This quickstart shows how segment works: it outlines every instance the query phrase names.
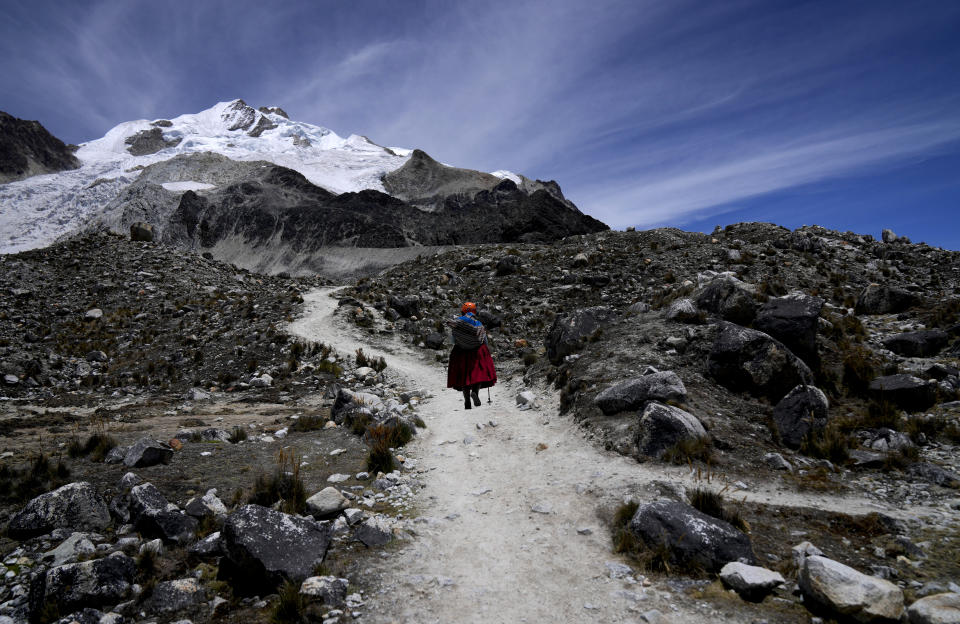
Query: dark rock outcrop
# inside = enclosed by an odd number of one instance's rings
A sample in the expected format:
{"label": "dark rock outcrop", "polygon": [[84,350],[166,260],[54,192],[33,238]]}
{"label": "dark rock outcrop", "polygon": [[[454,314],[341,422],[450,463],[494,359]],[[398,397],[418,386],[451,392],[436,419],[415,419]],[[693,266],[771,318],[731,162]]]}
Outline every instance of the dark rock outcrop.
{"label": "dark rock outcrop", "polygon": [[707,515],[684,503],[675,501],[658,501],[640,506],[629,523],[629,530],[652,549],[665,545],[669,548],[672,560],[682,566],[702,569],[708,572],[718,572],[727,562],[738,561],[753,564],[755,559],[749,537],[726,522]]}
{"label": "dark rock outcrop", "polygon": [[721,384],[734,391],[745,391],[777,402],[792,388],[812,378],[810,368],[784,345],[763,332],[749,329],[730,323],[723,323],[708,358],[708,373]]}
{"label": "dark rock outcrop", "polygon": [[237,586],[263,594],[264,587],[275,587],[284,580],[301,581],[312,575],[316,566],[322,562],[330,542],[329,528],[314,521],[286,514],[256,505],[246,505],[229,516],[222,531],[224,549],[226,554],[221,565],[221,573],[232,578]]}
{"label": "dark rock outcrop", "polygon": [[771,299],[760,308],[754,322],[754,327],[785,344],[791,351],[812,365],[817,361],[817,345],[816,341],[819,317],[825,301],[821,298],[800,293],[795,293],[786,296]]}
{"label": "dark rock outcrop", "polygon": [[125,554],[117,552],[101,559],[63,565],[48,570],[38,583],[31,586],[30,605],[36,605],[37,609],[45,603],[54,602],[63,613],[82,607],[95,607],[115,604],[129,595],[135,570],[134,561]]}
{"label": "dark rock outcrop", "polygon": [[820,431],[827,425],[829,402],[823,392],[814,386],[804,385],[798,385],[776,404],[773,419],[782,442],[787,446],[795,449],[800,447],[803,438],[813,431]]}
{"label": "dark rock outcrop", "polygon": [[639,421],[639,432],[637,438],[637,447],[639,456],[660,459],[667,450],[682,442],[695,440],[707,437],[707,433],[698,419],[685,411],[675,407],[661,404],[656,402],[650,402],[643,411]]}
{"label": "dark rock outcrop", "polygon": [[37,121],[22,120],[0,111],[0,184],[25,178],[35,175],[51,173],[78,168],[81,164],[68,146],[52,135]]}
{"label": "dark rock outcrop", "polygon": [[883,345],[888,349],[899,355],[910,357],[930,357],[939,353],[949,343],[949,335],[942,330],[934,329],[901,333],[890,337],[883,340]]}
{"label": "dark rock outcrop", "polygon": [[598,331],[615,320],[616,312],[609,308],[599,306],[575,310],[568,314],[556,318],[546,338],[546,354],[552,363],[560,363],[565,356],[575,353],[583,342],[592,336]]}
{"label": "dark rock outcrop", "polygon": [[173,454],[173,450],[168,444],[149,438],[142,438],[129,448],[123,461],[126,466],[133,467],[147,467],[162,463],[165,464],[169,462]]}
{"label": "dark rock outcrop", "polygon": [[753,322],[756,315],[758,305],[753,292],[749,289],[748,285],[733,277],[725,276],[714,279],[708,283],[695,294],[693,300],[697,308],[716,314],[725,320],[742,325],[748,325]]}
{"label": "dark rock outcrop", "polygon": [[17,539],[24,539],[49,532],[56,528],[70,528],[80,530],[97,530],[105,528],[110,522],[109,508],[90,483],[84,482],[68,484],[33,499],[9,521],[8,534]]}
{"label": "dark rock outcrop", "polygon": [[869,284],[858,296],[855,308],[856,313],[869,315],[901,312],[919,303],[918,297],[912,293],[898,288],[876,284]]}
{"label": "dark rock outcrop", "polygon": [[131,136],[126,138],[127,151],[134,156],[140,156],[152,154],[167,148],[177,146],[183,139],[179,137],[169,140],[164,137],[160,127],[153,127],[149,129],[142,130]]}
{"label": "dark rock outcrop", "polygon": [[870,382],[869,387],[871,394],[880,400],[888,401],[905,410],[912,412],[920,411],[928,408],[936,403],[937,395],[937,387],[935,382],[923,380],[917,377],[907,374],[896,374],[879,377]]}

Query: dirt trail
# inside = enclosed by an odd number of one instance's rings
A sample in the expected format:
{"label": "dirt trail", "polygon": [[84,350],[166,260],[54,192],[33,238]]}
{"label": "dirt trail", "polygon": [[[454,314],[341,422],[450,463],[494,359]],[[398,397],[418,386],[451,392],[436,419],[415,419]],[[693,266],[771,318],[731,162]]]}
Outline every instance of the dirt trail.
{"label": "dirt trail", "polygon": [[[567,418],[557,416],[556,396],[541,397],[538,409],[522,411],[514,404],[519,387],[499,383],[481,407],[465,411],[460,393],[445,389],[445,370],[422,355],[396,343],[375,346],[370,337],[334,316],[338,302],[329,296],[331,288],[307,293],[305,315],[289,327],[292,333],[330,345],[342,354],[351,354],[359,345],[369,354],[385,356],[391,374],[402,377],[408,386],[426,388],[436,396],[418,407],[428,426],[406,451],[417,459],[426,487],[422,490],[416,538],[383,557],[381,594],[368,596],[364,622],[642,622],[642,614],[656,608],[675,622],[716,622],[724,619],[707,606],[670,593],[666,585],[644,588],[641,584],[612,578],[606,562],[623,562],[612,552],[609,532],[597,517],[598,509],[628,495],[645,500],[657,497],[649,484],[655,480],[694,483],[687,469],[644,464],[595,448]],[[770,486],[750,484],[751,491],[736,494],[760,502],[810,506],[852,513],[866,513],[879,507],[865,500],[781,492]]]}

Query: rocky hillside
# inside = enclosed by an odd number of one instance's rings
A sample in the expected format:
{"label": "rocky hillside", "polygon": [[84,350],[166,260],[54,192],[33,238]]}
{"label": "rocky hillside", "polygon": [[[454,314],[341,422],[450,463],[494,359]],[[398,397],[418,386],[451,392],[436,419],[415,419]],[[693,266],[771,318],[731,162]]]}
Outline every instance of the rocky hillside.
{"label": "rocky hillside", "polygon": [[35,175],[51,173],[78,168],[81,162],[74,156],[74,150],[52,135],[37,121],[22,120],[0,111],[0,184],[29,177]]}

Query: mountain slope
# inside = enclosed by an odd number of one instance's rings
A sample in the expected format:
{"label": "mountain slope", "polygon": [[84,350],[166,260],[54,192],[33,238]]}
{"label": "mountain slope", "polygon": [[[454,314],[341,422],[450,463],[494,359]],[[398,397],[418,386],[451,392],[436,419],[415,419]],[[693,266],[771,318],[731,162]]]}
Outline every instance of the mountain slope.
{"label": "mountain slope", "polygon": [[0,110],[0,183],[23,179],[36,175],[78,168],[80,163],[69,147],[52,135],[37,121],[21,120]]}

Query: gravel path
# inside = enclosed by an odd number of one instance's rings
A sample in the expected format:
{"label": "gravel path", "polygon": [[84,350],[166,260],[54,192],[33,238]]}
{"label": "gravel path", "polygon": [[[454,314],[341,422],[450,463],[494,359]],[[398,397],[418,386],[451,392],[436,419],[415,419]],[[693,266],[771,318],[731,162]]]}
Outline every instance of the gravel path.
{"label": "gravel path", "polygon": [[[647,486],[652,480],[694,482],[686,469],[639,463],[588,444],[568,419],[557,416],[556,396],[541,397],[538,409],[521,411],[513,399],[521,388],[499,383],[480,408],[464,410],[460,393],[445,389],[445,370],[419,353],[400,345],[372,346],[371,337],[336,318],[337,300],[328,296],[332,289],[322,289],[305,295],[306,313],[289,327],[292,333],[330,345],[343,354],[351,354],[360,345],[368,355],[384,355],[391,373],[403,376],[408,386],[425,388],[436,395],[418,408],[428,427],[404,452],[416,458],[426,486],[422,492],[415,538],[385,556],[377,571],[382,578],[380,594],[367,596],[364,621],[409,623],[444,622],[642,622],[651,608],[661,611],[669,622],[714,622],[726,620],[706,605],[673,594],[660,582],[652,587],[613,576],[607,563],[624,563],[612,552],[609,532],[596,515],[599,508],[617,504],[610,496],[632,495],[652,499],[655,495]],[[878,510],[876,505],[865,500],[797,494],[751,484],[748,500],[860,513]]]}

